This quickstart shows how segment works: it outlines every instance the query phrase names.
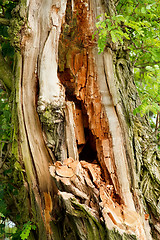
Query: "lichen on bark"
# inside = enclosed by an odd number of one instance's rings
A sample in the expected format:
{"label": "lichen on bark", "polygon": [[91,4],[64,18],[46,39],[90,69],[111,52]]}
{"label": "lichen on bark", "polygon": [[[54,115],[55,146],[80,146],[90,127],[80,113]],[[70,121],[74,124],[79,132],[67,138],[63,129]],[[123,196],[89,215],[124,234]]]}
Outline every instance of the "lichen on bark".
{"label": "lichen on bark", "polygon": [[47,147],[51,150],[52,158],[53,162],[57,161],[63,161],[67,156],[65,152],[65,119],[64,106],[52,106],[52,104],[48,104],[48,106],[46,106],[44,110],[39,110],[39,108],[38,107],[38,111],[40,118],[40,119],[44,133],[44,137],[46,142]]}
{"label": "lichen on bark", "polygon": [[[137,194],[141,196],[142,200],[138,200],[141,202],[140,206],[144,205],[144,210],[146,214],[150,213],[150,218],[149,222],[152,228],[153,232],[157,233],[157,238],[159,235],[159,224],[154,223],[160,218],[159,207],[159,195],[158,193],[160,189],[159,180],[160,171],[159,158],[159,152],[153,136],[152,131],[146,116],[142,117],[133,115],[133,111],[140,103],[135,85],[133,79],[133,75],[131,66],[128,62],[125,57],[125,51],[123,51],[123,58],[118,59],[115,57],[112,58],[116,59],[114,64],[115,68],[114,72],[114,76],[116,88],[116,98],[114,97],[113,101],[117,102],[116,106],[118,114],[126,141],[126,151],[130,160],[130,171],[132,191],[136,202]],[[117,51],[112,56],[118,56]],[[138,188],[140,188],[140,193],[138,189]]]}

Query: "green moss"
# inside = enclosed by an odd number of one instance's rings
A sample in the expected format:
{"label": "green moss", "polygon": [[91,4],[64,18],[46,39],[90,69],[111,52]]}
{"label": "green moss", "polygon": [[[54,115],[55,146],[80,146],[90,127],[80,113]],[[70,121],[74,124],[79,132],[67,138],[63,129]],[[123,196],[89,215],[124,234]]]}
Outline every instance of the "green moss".
{"label": "green moss", "polygon": [[78,239],[85,240],[135,240],[137,239],[135,235],[125,234],[126,233],[122,234],[117,230],[113,229],[114,230],[108,230],[103,222],[101,222],[93,216],[90,213],[85,207],[83,204],[78,203],[76,199],[68,198],[70,199],[62,199],[61,203],[65,211],[61,210],[61,216],[57,222],[53,221],[52,224],[52,229],[56,240],[71,240],[69,239],[76,240]]}
{"label": "green moss", "polygon": [[12,140],[12,153],[17,160],[19,159],[18,143],[18,119],[16,106],[15,102],[13,102],[12,107],[12,120],[11,124],[12,128],[11,134],[12,138],[11,142]]}
{"label": "green moss", "polygon": [[39,101],[39,108],[38,112],[40,117],[40,120],[42,124],[42,126],[47,138],[47,146],[50,148],[57,160],[61,161],[62,147],[65,140],[65,124],[64,111],[64,107],[62,106],[54,106],[50,104],[46,105],[44,110],[39,110],[41,109],[40,107],[41,103]]}
{"label": "green moss", "polygon": [[23,24],[25,23],[19,18],[13,18],[12,20],[11,18],[10,25],[8,32],[10,36],[11,40],[11,43],[14,48],[19,51],[20,50],[21,36],[20,32]]}
{"label": "green moss", "polygon": [[121,235],[118,231],[114,229],[115,230],[108,230],[107,239],[110,240],[136,240],[137,239],[135,235],[125,234],[127,233],[125,233]]}
{"label": "green moss", "polygon": [[18,51],[20,51],[21,47],[21,31],[23,26],[25,26],[26,18],[26,0],[21,0],[21,1],[12,11],[12,17],[10,21],[10,25],[8,31],[8,32],[10,36],[10,41],[13,47]]}
{"label": "green moss", "polygon": [[31,189],[30,192],[31,208],[32,213],[31,211],[31,217],[32,217],[31,219],[32,223],[36,225],[36,233],[35,231],[36,238],[33,239],[42,240],[47,240],[47,235],[46,230],[44,224],[44,222],[42,218],[41,211],[40,207],[39,207],[37,202],[35,198],[34,192]]}
{"label": "green moss", "polygon": [[[64,239],[62,235],[61,236],[61,231],[60,231],[62,228],[62,224],[57,223],[53,221],[51,223],[51,227],[53,234],[52,233],[53,240],[63,240]],[[69,238],[72,239],[74,238]]]}

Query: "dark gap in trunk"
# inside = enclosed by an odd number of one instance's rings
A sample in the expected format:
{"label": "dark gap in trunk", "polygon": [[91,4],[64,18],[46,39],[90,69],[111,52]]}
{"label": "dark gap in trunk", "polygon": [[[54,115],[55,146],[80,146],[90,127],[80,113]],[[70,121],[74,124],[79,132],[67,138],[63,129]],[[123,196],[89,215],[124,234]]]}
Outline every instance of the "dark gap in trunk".
{"label": "dark gap in trunk", "polygon": [[84,131],[86,142],[84,145],[78,145],[78,151],[81,147],[82,149],[82,151],[79,151],[79,160],[84,160],[90,163],[93,163],[91,162],[96,161],[98,164],[98,159],[96,145],[96,136],[93,135],[91,129],[89,127],[89,122],[87,112],[83,102],[81,100],[81,105],[80,107],[82,111],[83,117],[83,121]]}
{"label": "dark gap in trunk", "polygon": [[[88,128],[86,128],[84,129],[85,133],[86,143],[79,155],[79,159],[82,160],[84,160],[91,163],[92,162],[95,160],[97,160],[97,152],[95,142],[95,138],[92,133],[90,129]],[[81,147],[81,145],[78,146]]]}
{"label": "dark gap in trunk", "polygon": [[[92,59],[92,53],[90,49],[91,32],[84,30],[90,27],[86,24],[86,10],[83,4],[76,2],[73,13],[72,10],[71,1],[69,0],[67,4],[65,19],[65,23],[62,25],[60,39],[59,37],[58,60],[58,76],[65,89],[66,101],[74,103],[72,107],[76,141],[79,156],[79,160],[88,174],[88,176],[91,180],[93,184],[98,190],[103,189],[112,199],[112,200],[120,205],[122,201],[120,197],[116,192],[114,186],[113,179],[109,170],[106,165],[110,160],[110,164],[113,164],[112,147],[108,124],[104,114],[99,93],[97,82],[93,80],[95,75],[94,62]],[[90,200],[89,206],[92,208],[97,205]],[[82,199],[77,196],[76,198],[82,203]],[[68,152],[68,158],[69,156],[69,150]]]}

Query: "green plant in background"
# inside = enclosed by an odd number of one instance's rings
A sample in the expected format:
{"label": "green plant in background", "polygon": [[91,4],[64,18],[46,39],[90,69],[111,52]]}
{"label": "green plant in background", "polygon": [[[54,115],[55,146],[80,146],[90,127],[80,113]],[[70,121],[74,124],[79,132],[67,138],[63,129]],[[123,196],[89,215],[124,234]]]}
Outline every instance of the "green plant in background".
{"label": "green plant in background", "polygon": [[7,184],[0,182],[0,239],[4,239],[4,237],[8,239],[10,239],[16,231],[16,228],[14,223],[10,221],[7,217],[9,214],[9,210],[7,209],[7,205],[5,199],[5,192],[4,188],[5,189],[7,185],[7,187],[9,191],[10,191],[14,190],[10,188],[9,184]]}
{"label": "green plant in background", "polygon": [[0,238],[4,238],[4,237],[8,239],[17,240],[27,240],[31,232],[31,230],[35,230],[36,228],[36,226],[30,221],[29,221],[24,224],[22,229],[16,227],[14,223],[9,220],[7,221],[3,219],[5,217],[2,214],[0,215],[2,219],[0,222]]}
{"label": "green plant in background", "polygon": [[35,230],[36,228],[36,226],[30,221],[29,221],[23,225],[23,228],[21,233],[20,236],[22,240],[28,239],[28,237],[32,229]]}
{"label": "green plant in background", "polygon": [[0,23],[0,50],[1,50],[3,55],[8,62],[9,65],[12,65],[13,61],[14,52],[14,48],[11,46],[10,41],[10,37],[8,33],[10,26],[10,21],[12,17],[12,12],[13,10],[16,6],[18,2],[18,0],[13,1],[9,0],[11,1],[0,0],[0,19],[3,20],[4,20],[5,18],[6,22],[5,24],[1,24],[1,20]]}
{"label": "green plant in background", "polygon": [[[5,237],[14,240],[20,240],[27,239],[29,235],[31,230],[35,229],[35,225],[32,224],[32,222],[28,222],[23,225],[16,225],[9,219],[10,213],[14,209],[8,209],[6,202],[6,198],[10,198],[10,195],[16,196],[18,194],[17,187],[22,186],[20,185],[13,185],[13,176],[18,179],[17,184],[20,183],[19,172],[16,167],[18,164],[13,157],[8,155],[8,150],[10,145],[8,144],[11,140],[12,131],[11,122],[11,96],[5,91],[5,87],[0,84],[0,239]],[[16,36],[18,36],[18,32],[20,31],[20,27],[14,30],[12,26],[16,24],[13,23],[14,17],[17,13],[16,7],[20,0],[6,1],[8,0],[0,0],[0,53],[3,57],[8,66],[13,70],[13,62],[15,50],[14,49],[14,41],[16,41]],[[17,211],[17,221],[19,216]]]}
{"label": "green plant in background", "polygon": [[36,226],[30,221],[29,221],[24,224],[22,229],[17,229],[17,231],[13,234],[12,235],[12,240],[27,240],[30,234],[31,230],[35,230],[36,228]]}
{"label": "green plant in background", "polygon": [[[12,195],[16,196],[18,193],[17,187],[13,185],[11,181],[11,183],[5,182],[1,183],[0,184],[0,239],[3,239],[5,236],[7,239],[18,240],[27,240],[31,232],[31,230],[35,230],[36,229],[36,225],[31,221],[28,221],[26,222],[22,225],[18,226],[12,222],[9,218],[11,209],[8,209],[6,202],[6,198],[5,194],[8,192],[10,195],[12,192]],[[10,173],[11,169],[5,171],[4,175],[6,175]],[[17,220],[19,219],[18,212],[17,214]]]}
{"label": "green plant in background", "polygon": [[143,78],[141,79],[140,80],[141,76],[140,69],[135,69],[135,77],[137,81],[137,87],[139,94],[141,98],[142,103],[139,107],[134,110],[134,113],[140,113],[142,117],[145,113],[153,113],[155,116],[159,111],[160,113],[160,107],[159,102],[160,104],[160,67],[157,65],[152,66],[154,67],[148,66],[145,68],[145,72],[143,74]]}
{"label": "green plant in background", "polygon": [[[4,90],[0,89],[0,170],[2,169],[3,165],[5,162],[7,158],[8,153],[7,148],[7,143],[10,141],[11,137],[11,107],[9,103],[8,96],[8,95]],[[3,173],[1,172],[0,172],[1,175]],[[1,176],[0,179],[1,181]]]}
{"label": "green plant in background", "polygon": [[143,0],[139,1],[135,0],[119,0],[117,6],[117,14],[109,17],[106,13],[103,17],[102,15],[98,17],[99,20],[96,25],[97,30],[94,35],[98,34],[98,41],[99,53],[103,52],[106,45],[111,46],[114,44],[118,46],[118,42],[122,46],[129,52],[130,59],[134,68],[134,75],[135,81],[141,100],[141,105],[134,110],[134,115],[138,113],[142,116],[147,113],[150,118],[151,125],[157,137],[158,141],[160,140],[160,134],[159,136],[160,126],[160,7],[159,0],[151,1],[153,0]]}
{"label": "green plant in background", "polygon": [[1,88],[0,91],[0,142],[7,141],[11,140],[10,139],[11,129],[11,110],[7,94],[8,93],[4,92]]}

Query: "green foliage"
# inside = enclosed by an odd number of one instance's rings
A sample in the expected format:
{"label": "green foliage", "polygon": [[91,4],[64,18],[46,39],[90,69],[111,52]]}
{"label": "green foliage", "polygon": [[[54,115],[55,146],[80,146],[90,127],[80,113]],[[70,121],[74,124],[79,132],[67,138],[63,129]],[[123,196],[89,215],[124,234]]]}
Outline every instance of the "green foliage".
{"label": "green foliage", "polygon": [[[13,20],[14,10],[19,2],[19,0],[13,0],[15,1],[8,0],[10,1],[0,0],[0,17],[10,20],[10,22],[9,26],[8,26],[1,24],[0,25],[0,50],[1,50],[3,55],[8,63],[12,68],[13,63],[14,51],[14,47],[15,38],[18,38],[18,32],[20,32],[21,27],[17,29],[14,25],[13,27]],[[20,19],[19,21],[19,26],[20,24]],[[15,35],[17,36],[14,36]]]}
{"label": "green foliage", "polygon": [[7,217],[9,213],[9,209],[8,211],[7,206],[5,199],[5,191],[6,185],[10,192],[13,190],[8,186],[10,185],[1,182],[0,185],[0,240],[2,237],[2,240],[4,236],[7,237],[11,237],[13,232],[15,232],[15,228],[13,229],[12,230],[9,226],[9,223],[7,227],[6,226],[7,221],[8,223]]}
{"label": "green foliage", "polygon": [[0,124],[1,122],[0,127],[0,144],[1,142],[3,147],[4,143],[2,142],[6,142],[10,140],[11,128],[11,111],[10,104],[8,102],[8,98],[7,93],[5,93],[1,88],[0,91]]}
{"label": "green foliage", "polygon": [[29,221],[24,224],[22,229],[20,229],[18,228],[16,232],[13,234],[12,235],[12,240],[27,240],[30,234],[31,230],[35,230],[36,228],[36,226],[30,221]]}
{"label": "green foliage", "polygon": [[158,111],[159,113],[160,111],[160,105],[159,107],[160,99],[160,67],[157,65],[152,66],[154,67],[149,66],[148,65],[143,73],[143,76],[141,73],[141,69],[135,68],[135,77],[137,81],[137,87],[139,94],[141,98],[142,103],[139,107],[134,110],[134,114],[139,113],[140,113],[142,117],[145,113],[153,112],[152,113],[156,115]]}
{"label": "green foliage", "polygon": [[5,220],[1,220],[0,227],[0,239],[12,239],[12,237],[16,231],[17,230],[14,223],[8,220],[4,221]]}
{"label": "green foliage", "polygon": [[[14,227],[12,227],[13,223],[12,222],[8,220],[6,221],[6,219],[2,217],[4,216],[2,215],[1,214],[0,229],[0,238],[7,237],[8,237],[13,240],[27,240],[31,232],[31,230],[35,230],[36,228],[36,226],[30,221],[28,221],[28,222],[24,224],[22,229],[20,228],[16,228],[14,224]],[[6,222],[7,224],[8,225],[6,228]]]}
{"label": "green foliage", "polygon": [[142,53],[147,52],[149,57],[145,61],[145,62],[149,59],[149,63],[151,59],[154,61],[159,60],[160,54],[160,41],[158,37],[160,32],[159,21],[160,6],[158,1],[153,2],[152,0],[142,0],[137,5],[137,1],[131,0],[126,1],[120,0],[117,9],[117,14],[113,16],[108,16],[106,13],[105,16],[98,16],[98,18],[104,18],[96,23],[97,31],[99,38],[99,52],[103,52],[106,45],[110,40],[114,43],[120,41],[121,44],[128,44],[128,48],[135,53],[131,57],[132,60],[136,60],[135,59],[136,54],[140,54],[143,59]]}
{"label": "green foliage", "polygon": [[21,234],[20,235],[21,239],[23,240],[27,239],[32,229],[35,230],[36,228],[37,227],[33,224],[31,223],[33,222],[29,221],[23,225],[23,229]]}
{"label": "green foliage", "polygon": [[[99,39],[98,37],[98,41],[99,53],[103,52],[108,41],[108,44],[111,40],[114,43],[118,42],[119,40],[122,45],[124,43],[124,39],[126,39],[130,40],[130,37],[128,33],[127,33],[128,31],[125,32],[121,26],[121,23],[123,23],[127,24],[125,19],[123,15],[117,15],[112,17],[105,14],[105,19],[100,21],[96,23],[97,30],[94,35],[98,33]],[[98,19],[104,17],[102,16],[98,16]],[[130,24],[132,24],[128,22],[128,26]],[[138,25],[137,28],[138,30]]]}
{"label": "green foliage", "polygon": [[3,219],[7,213],[7,206],[4,200],[4,187],[1,183],[0,186],[0,215]]}
{"label": "green foliage", "polygon": [[[15,173],[13,173],[14,169],[13,162],[12,164],[10,160],[8,163],[12,166],[6,170],[3,171],[3,176],[0,176],[0,180],[2,177],[3,181],[0,184],[0,218],[1,216],[0,223],[0,239],[4,237],[11,237],[12,240],[22,240],[27,239],[30,234],[31,230],[35,230],[36,226],[30,221],[27,222],[22,225],[19,213],[18,212],[18,208],[14,208],[16,207],[11,203],[8,207],[8,202],[11,202],[8,198],[12,196],[13,199],[18,197],[17,196],[20,194],[20,190],[18,185],[14,185],[15,183]],[[14,226],[14,229],[11,225],[13,224],[9,219],[12,211],[13,212],[17,214],[15,221],[21,225]],[[17,200],[16,204],[22,204],[23,206],[23,203],[18,203],[18,201]],[[7,182],[4,181],[4,176],[6,180],[7,178]],[[14,166],[17,163],[15,162]],[[18,179],[19,181],[19,176]]]}
{"label": "green foliage", "polygon": [[0,14],[4,14],[2,15],[6,18],[9,19],[13,16],[11,16],[12,9],[16,7],[16,6],[19,1],[20,0],[12,0],[14,1],[10,0],[0,0]]}
{"label": "green foliage", "polygon": [[[94,35],[98,34],[98,43],[99,53],[103,52],[106,45],[110,46],[112,47],[114,43],[115,50],[118,45],[120,45],[126,50],[130,53],[130,59],[134,67],[134,73],[135,81],[142,103],[139,107],[134,110],[134,114],[138,113],[142,116],[145,114],[152,115],[151,120],[151,126],[157,131],[160,127],[160,121],[158,116],[160,111],[160,37],[160,7],[159,0],[151,1],[153,0],[143,0],[139,1],[135,0],[119,0],[117,7],[117,12],[112,16],[108,16],[107,14],[98,17],[99,20],[96,25],[97,29]],[[155,122],[154,119],[155,117],[159,122]]]}

